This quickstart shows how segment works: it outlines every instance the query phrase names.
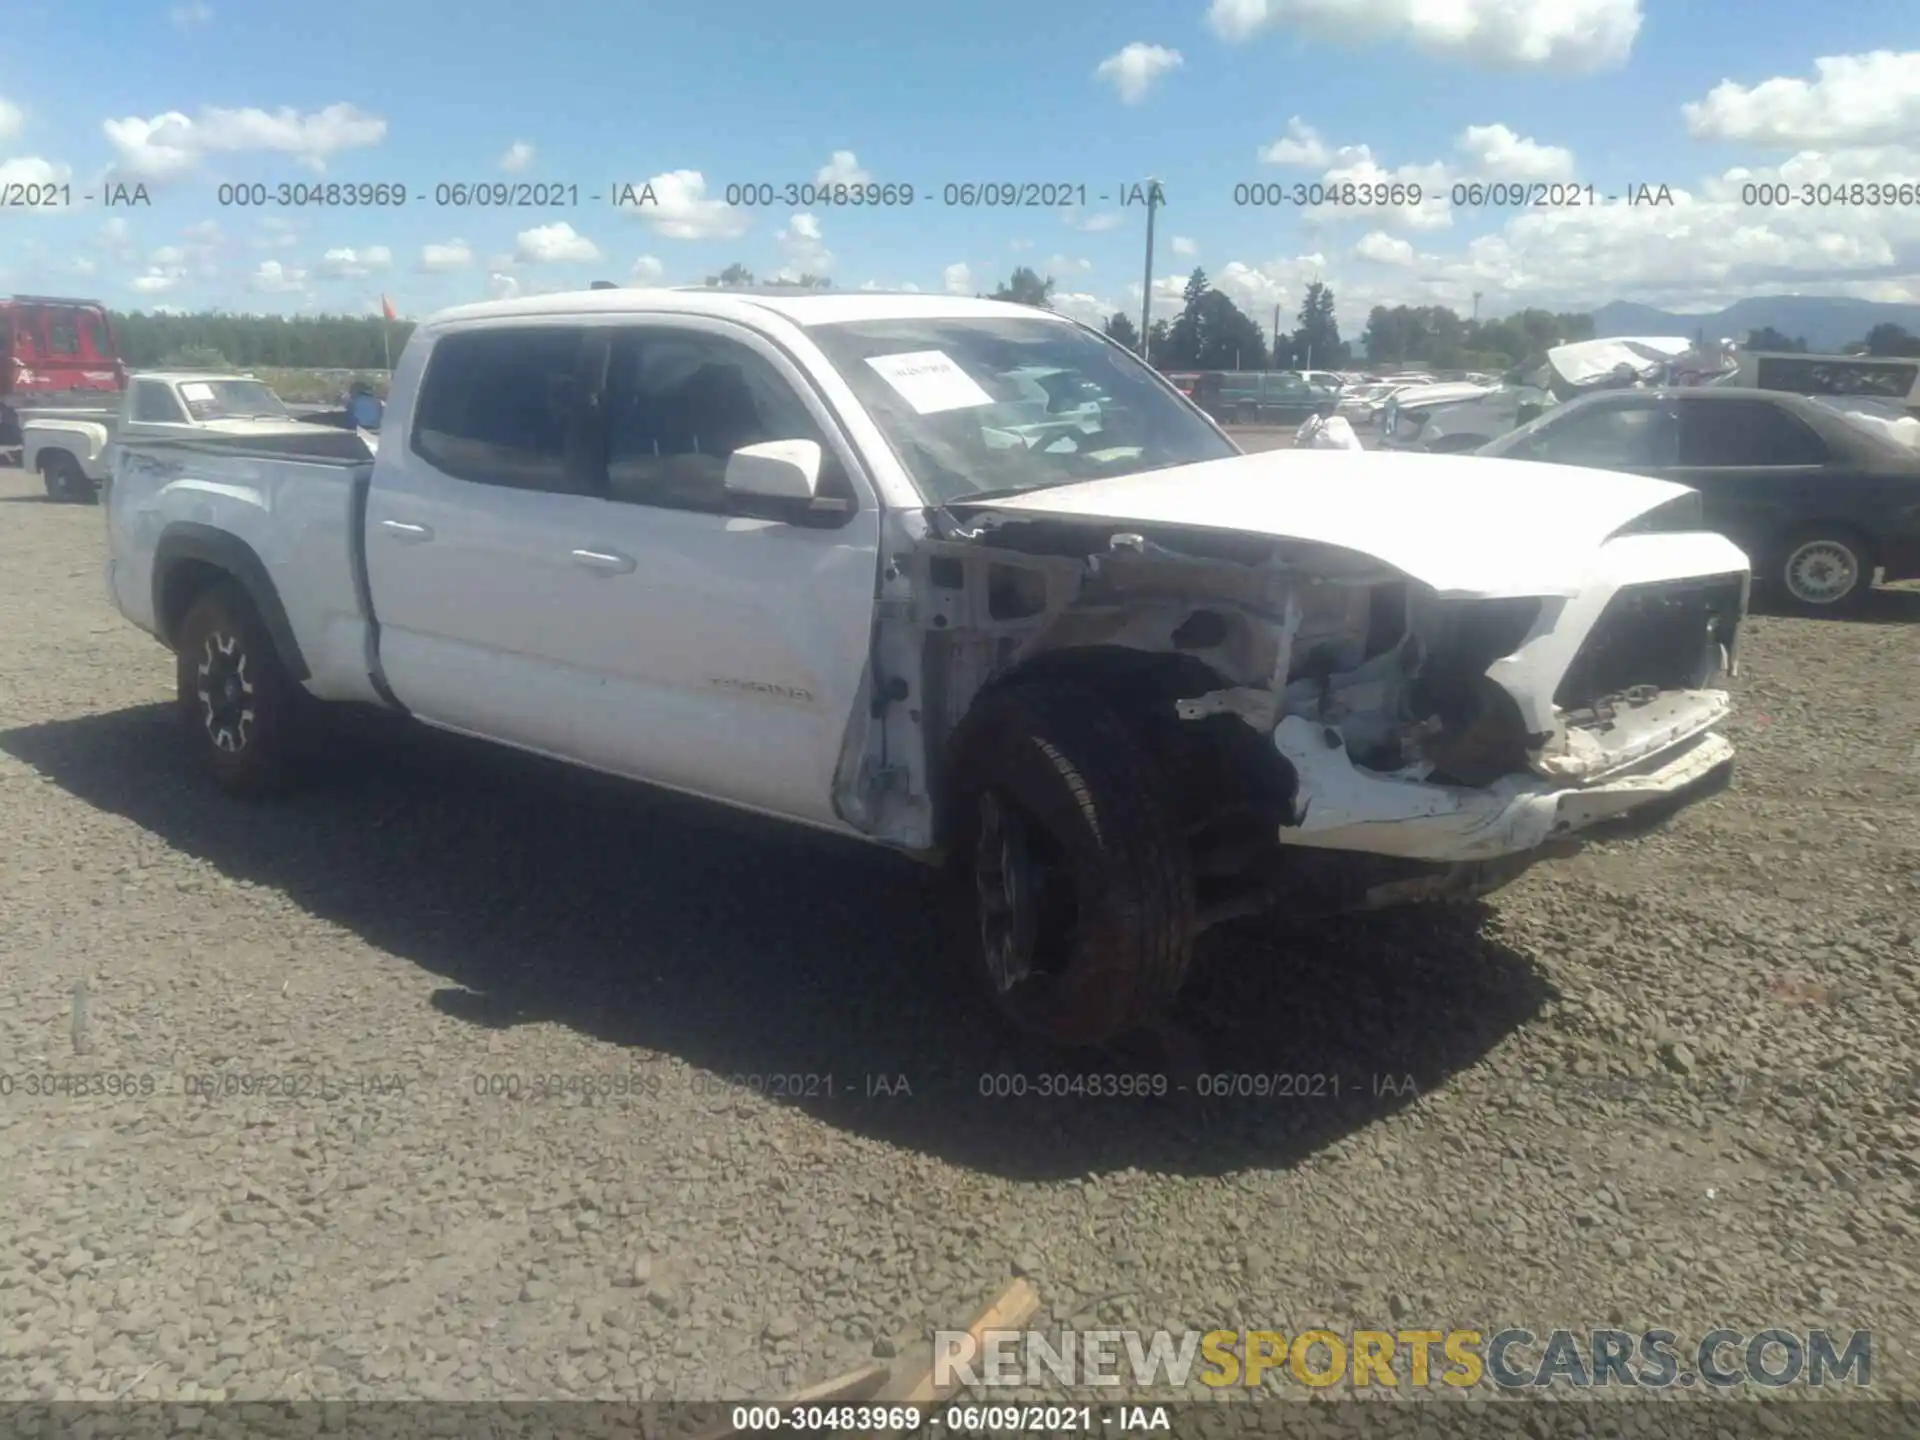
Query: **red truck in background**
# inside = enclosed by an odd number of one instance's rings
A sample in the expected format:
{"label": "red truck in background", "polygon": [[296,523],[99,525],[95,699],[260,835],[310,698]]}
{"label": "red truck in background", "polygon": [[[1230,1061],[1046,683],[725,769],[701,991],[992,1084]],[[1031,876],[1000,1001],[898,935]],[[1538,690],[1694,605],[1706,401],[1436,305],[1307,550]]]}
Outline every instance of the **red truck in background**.
{"label": "red truck in background", "polygon": [[21,442],[21,413],[116,405],[118,395],[125,389],[127,376],[105,306],[96,300],[24,295],[0,299],[0,462],[15,463]]}

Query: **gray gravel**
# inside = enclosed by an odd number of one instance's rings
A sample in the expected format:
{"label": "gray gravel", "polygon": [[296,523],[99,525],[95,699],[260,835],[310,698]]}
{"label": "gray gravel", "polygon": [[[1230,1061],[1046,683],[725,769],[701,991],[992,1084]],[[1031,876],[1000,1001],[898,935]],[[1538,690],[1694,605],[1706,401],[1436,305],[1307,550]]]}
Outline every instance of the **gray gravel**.
{"label": "gray gravel", "polygon": [[[0,932],[11,978],[0,1005],[0,1357],[0,1398],[745,1398],[822,1378],[965,1318],[1016,1269],[1035,1276],[1055,1322],[1282,1328],[1481,1324],[1874,1328],[1876,1390],[1911,1388],[1916,1369],[1920,1010],[1920,593],[1881,596],[1881,623],[1755,622],[1734,732],[1744,767],[1735,789],[1659,834],[1535,872],[1483,911],[1389,914],[1300,931],[1249,923],[1216,936],[1184,1019],[1209,1069],[1341,1076],[1341,1098],[1236,1102],[982,1099],[978,1077],[1056,1064],[1016,1049],[944,971],[921,878],[889,858],[454,742],[370,734],[328,787],[257,809],[220,800],[183,765],[165,708],[170,662],[103,598],[99,511],[42,504],[18,472],[0,472]],[[43,1074],[132,1077],[133,1094],[29,1094]],[[254,1094],[189,1094],[208,1075]]]}

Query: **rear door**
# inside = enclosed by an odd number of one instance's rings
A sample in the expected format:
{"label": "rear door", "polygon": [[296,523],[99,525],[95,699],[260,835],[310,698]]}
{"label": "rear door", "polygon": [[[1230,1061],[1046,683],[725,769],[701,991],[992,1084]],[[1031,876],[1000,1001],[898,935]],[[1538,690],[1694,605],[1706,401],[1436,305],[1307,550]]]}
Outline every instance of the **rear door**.
{"label": "rear door", "polygon": [[377,461],[367,509],[365,546],[384,669],[395,696],[415,715],[430,723],[552,753],[575,754],[594,679],[555,661],[548,652],[568,625],[578,566],[569,553],[593,540],[598,510],[575,446],[586,388],[586,332],[578,326],[549,322],[450,332],[437,338],[427,356],[408,436],[390,436]]}
{"label": "rear door", "polygon": [[1781,405],[1762,399],[1722,399],[1684,392],[1677,397],[1678,443],[1675,464],[1660,471],[1663,476],[1701,491],[1708,527],[1730,537],[1751,555],[1764,550],[1785,530],[1820,513],[1821,493],[1836,482],[1837,458],[1819,434]]}

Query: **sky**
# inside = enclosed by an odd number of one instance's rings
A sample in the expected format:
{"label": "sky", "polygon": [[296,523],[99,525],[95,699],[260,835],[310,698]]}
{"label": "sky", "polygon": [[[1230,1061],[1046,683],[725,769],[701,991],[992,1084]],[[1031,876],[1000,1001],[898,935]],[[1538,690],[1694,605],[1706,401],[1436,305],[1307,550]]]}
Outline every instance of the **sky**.
{"label": "sky", "polygon": [[810,7],[502,0],[345,0],[295,7],[276,0],[11,0],[0,64],[0,292],[93,295],[120,309],[370,314],[386,295],[409,318],[475,299],[620,283],[694,284],[738,261],[764,279],[813,272],[841,287],[983,292],[1025,264],[1056,280],[1057,308],[1087,319],[1141,311],[1149,176],[1159,180],[1152,313],[1167,317],[1196,265],[1265,326],[1316,278],[1333,288],[1343,334],[1357,335],[1372,304],[1442,304],[1491,317],[1534,305],[1576,310],[1619,299],[1697,311],[1766,292],[1920,301],[1920,4],[1874,0],[1817,8],[1784,0],[1315,0],[975,0],[954,10],[823,0]]}

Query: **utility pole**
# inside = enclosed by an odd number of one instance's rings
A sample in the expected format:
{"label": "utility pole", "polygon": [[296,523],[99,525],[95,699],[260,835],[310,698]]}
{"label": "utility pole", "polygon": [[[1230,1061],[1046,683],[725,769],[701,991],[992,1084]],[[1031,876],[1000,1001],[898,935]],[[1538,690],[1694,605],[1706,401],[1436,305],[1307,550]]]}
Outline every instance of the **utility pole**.
{"label": "utility pole", "polygon": [[1280,340],[1281,304],[1275,303],[1272,332],[1271,367],[1279,370],[1278,362],[1280,355]]}
{"label": "utility pole", "polygon": [[1472,296],[1473,302],[1473,308],[1472,317],[1474,322],[1478,324],[1480,304],[1483,292],[1475,291]]}
{"label": "utility pole", "polygon": [[1157,209],[1163,198],[1159,182],[1156,178],[1148,177],[1147,217],[1140,348],[1141,357],[1151,362],[1149,354],[1154,252],[1155,218]]}

